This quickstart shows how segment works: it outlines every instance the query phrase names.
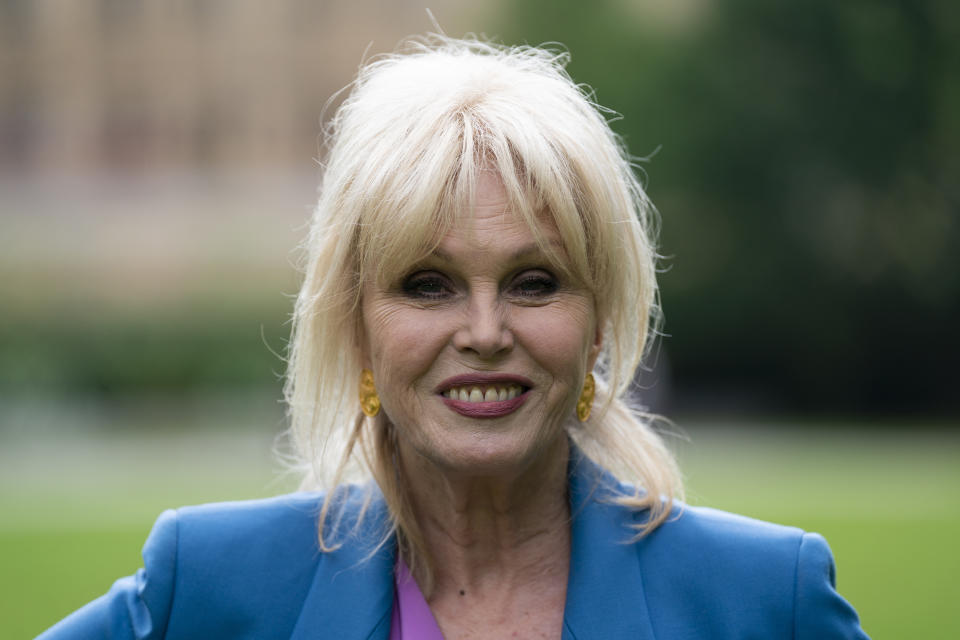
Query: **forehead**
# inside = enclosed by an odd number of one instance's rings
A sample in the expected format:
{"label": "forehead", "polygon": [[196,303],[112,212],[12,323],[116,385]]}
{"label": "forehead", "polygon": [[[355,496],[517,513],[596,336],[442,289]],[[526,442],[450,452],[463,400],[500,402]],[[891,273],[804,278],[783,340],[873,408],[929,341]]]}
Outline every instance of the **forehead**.
{"label": "forehead", "polygon": [[467,211],[459,211],[448,230],[440,239],[435,253],[449,253],[456,250],[473,249],[494,254],[511,253],[562,253],[562,242],[555,222],[549,214],[541,212],[529,220],[512,204],[500,177],[491,172],[483,171],[478,177],[473,204]]}

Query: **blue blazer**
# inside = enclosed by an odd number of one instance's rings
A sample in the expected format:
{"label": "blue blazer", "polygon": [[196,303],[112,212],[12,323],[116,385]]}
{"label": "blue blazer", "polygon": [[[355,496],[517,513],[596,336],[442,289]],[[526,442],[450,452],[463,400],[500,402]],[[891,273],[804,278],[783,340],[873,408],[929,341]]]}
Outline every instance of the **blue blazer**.
{"label": "blue blazer", "polygon": [[[343,531],[350,530],[366,497],[371,500],[365,517],[336,552],[319,552],[316,525],[322,494],[298,493],[264,500],[189,507],[161,514],[143,549],[144,569],[115,583],[110,591],[38,637],[43,640],[146,639],[285,639],[388,640],[394,596],[394,543],[377,546],[389,516],[379,490],[350,486],[338,491]],[[688,506],[645,538],[632,543],[629,526],[646,515],[610,503],[616,480],[583,457],[571,466],[570,483],[572,550],[562,638],[566,640],[614,640],[773,639],[824,640],[865,637],[853,608],[836,592],[832,554],[821,536],[709,509]]]}

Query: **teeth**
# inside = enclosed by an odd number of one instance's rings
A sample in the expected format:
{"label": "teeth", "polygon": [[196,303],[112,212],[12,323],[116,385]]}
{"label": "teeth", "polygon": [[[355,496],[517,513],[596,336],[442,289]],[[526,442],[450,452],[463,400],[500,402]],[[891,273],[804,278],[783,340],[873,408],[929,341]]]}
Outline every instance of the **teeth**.
{"label": "teeth", "polygon": [[482,388],[478,386],[462,387],[457,387],[444,391],[442,395],[450,399],[474,403],[503,401],[515,398],[522,393],[522,387],[511,384],[503,386],[486,386]]}

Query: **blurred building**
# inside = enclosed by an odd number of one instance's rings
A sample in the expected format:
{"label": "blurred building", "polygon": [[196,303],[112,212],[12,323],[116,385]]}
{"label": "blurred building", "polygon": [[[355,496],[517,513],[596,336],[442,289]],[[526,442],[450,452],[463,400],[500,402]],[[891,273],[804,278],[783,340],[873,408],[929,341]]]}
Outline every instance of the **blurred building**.
{"label": "blurred building", "polygon": [[[365,55],[391,50],[405,34],[430,30],[430,21],[422,6],[410,0],[365,2],[294,0],[263,2],[255,0],[39,0],[3,0],[0,4],[0,168],[9,171],[75,171],[183,167],[301,166],[316,155],[321,111],[327,98],[347,82]],[[437,18],[450,30],[465,17],[453,1],[431,3]]]}

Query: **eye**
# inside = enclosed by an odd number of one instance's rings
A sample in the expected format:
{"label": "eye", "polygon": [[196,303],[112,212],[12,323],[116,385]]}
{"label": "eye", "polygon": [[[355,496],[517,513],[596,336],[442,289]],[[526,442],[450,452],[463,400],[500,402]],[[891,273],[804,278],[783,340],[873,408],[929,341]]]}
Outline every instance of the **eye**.
{"label": "eye", "polygon": [[522,273],[515,278],[510,288],[511,292],[522,297],[529,298],[539,298],[549,296],[556,292],[558,288],[558,284],[555,278],[547,272],[542,270],[535,270]]}
{"label": "eye", "polygon": [[403,282],[402,287],[404,294],[410,297],[425,300],[442,300],[454,294],[453,289],[448,279],[438,272],[417,272],[407,277]]}

